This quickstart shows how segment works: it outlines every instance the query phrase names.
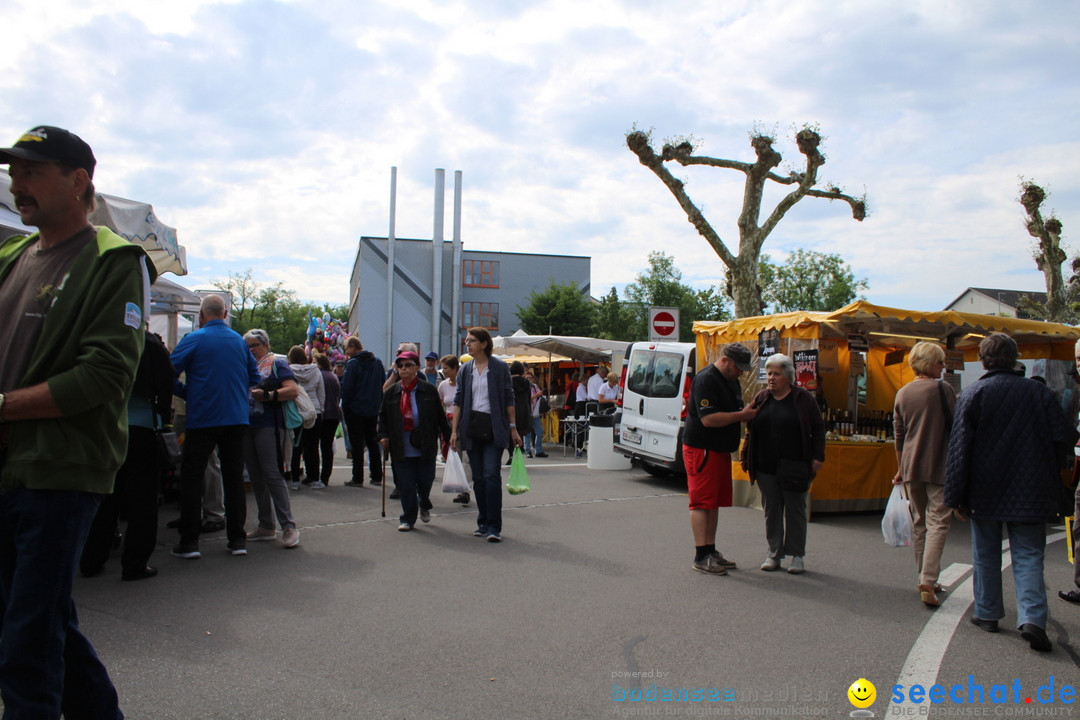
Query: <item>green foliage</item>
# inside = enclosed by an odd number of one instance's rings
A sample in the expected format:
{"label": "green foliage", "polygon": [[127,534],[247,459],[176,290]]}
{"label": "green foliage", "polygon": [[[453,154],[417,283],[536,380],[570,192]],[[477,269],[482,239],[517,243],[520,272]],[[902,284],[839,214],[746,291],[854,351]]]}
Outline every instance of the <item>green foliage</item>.
{"label": "green foliage", "polygon": [[620,301],[616,290],[613,286],[608,293],[601,299],[596,309],[596,337],[614,340],[628,341],[633,338],[636,321],[636,315],[633,310]]}
{"label": "green foliage", "polygon": [[548,334],[578,336],[591,336],[595,327],[596,311],[589,298],[581,292],[574,283],[560,284],[551,281],[549,287],[544,291],[530,293],[528,306],[517,308],[517,314],[522,324],[522,329],[529,334]]}
{"label": "green foliage", "polygon": [[696,290],[682,283],[682,274],[674,264],[674,258],[662,252],[653,251],[649,256],[649,270],[639,274],[636,281],[627,286],[624,293],[626,310],[633,316],[632,336],[617,339],[630,340],[643,340],[648,338],[648,307],[677,307],[680,311],[680,340],[689,342],[693,337],[692,327],[695,320],[729,320],[732,316],[728,298],[714,288]]}
{"label": "green foliage", "polygon": [[850,266],[837,254],[797,249],[791,253],[783,265],[772,264],[768,255],[762,256],[759,265],[758,281],[762,289],[763,300],[768,304],[768,312],[773,313],[796,311],[829,311],[838,309],[848,304],[870,287],[865,278],[856,280]]}
{"label": "green foliage", "polygon": [[241,334],[253,328],[263,328],[269,335],[273,352],[285,354],[292,345],[303,346],[306,342],[309,319],[313,313],[317,318],[328,312],[332,318],[343,320],[348,317],[348,305],[315,304],[298,300],[295,292],[285,288],[280,281],[266,287],[252,279],[252,271],[249,267],[244,273],[231,273],[226,280],[212,283],[215,288],[233,293],[232,328]]}

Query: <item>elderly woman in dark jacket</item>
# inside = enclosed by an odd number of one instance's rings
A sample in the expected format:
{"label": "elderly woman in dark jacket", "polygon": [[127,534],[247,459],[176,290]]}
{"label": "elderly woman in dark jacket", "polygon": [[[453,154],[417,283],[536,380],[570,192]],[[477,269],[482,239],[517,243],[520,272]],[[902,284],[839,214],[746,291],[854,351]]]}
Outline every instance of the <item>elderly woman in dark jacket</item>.
{"label": "elderly woman in dark jacket", "polygon": [[515,400],[509,368],[506,363],[492,356],[493,343],[489,332],[485,328],[475,327],[469,329],[466,340],[471,359],[460,368],[454,405],[451,446],[454,451],[464,449],[468,454],[478,510],[478,526],[474,534],[491,542],[501,542],[502,516],[501,454],[503,449],[523,444],[516,426]]}
{"label": "elderly woman in dark jacket", "polygon": [[1045,631],[1048,615],[1043,569],[1047,522],[1055,520],[1062,490],[1059,470],[1070,456],[1077,437],[1051,391],[1044,385],[1025,378],[1013,371],[1019,355],[1015,340],[1002,333],[992,333],[980,343],[979,355],[987,372],[959,396],[948,446],[944,502],[971,520],[974,593],[974,613],[970,621],[986,632],[996,632],[1004,612],[1001,571],[1003,527],[1007,526],[1017,603],[1017,624],[1023,638],[1034,650],[1049,651],[1053,647]]}
{"label": "elderly woman in dark jacket", "polygon": [[432,505],[429,496],[434,479],[440,436],[449,437],[450,429],[436,387],[431,383],[419,380],[419,358],[416,352],[407,351],[398,355],[394,363],[400,380],[388,388],[384,394],[378,425],[378,439],[383,448],[389,447],[395,483],[399,491],[402,510],[399,521],[398,531],[412,531],[418,515],[423,522],[429,522]]}
{"label": "elderly woman in dark jacket", "polygon": [[765,365],[768,387],[755,397],[753,406],[761,409],[749,425],[747,446],[744,452],[745,468],[751,479],[758,484],[764,508],[768,553],[761,570],[772,571],[779,569],[784,555],[793,556],[788,573],[800,574],[805,571],[804,560],[807,528],[806,501],[810,483],[825,460],[825,425],[813,394],[794,385],[795,371],[791,359],[781,354],[774,354],[767,359]]}

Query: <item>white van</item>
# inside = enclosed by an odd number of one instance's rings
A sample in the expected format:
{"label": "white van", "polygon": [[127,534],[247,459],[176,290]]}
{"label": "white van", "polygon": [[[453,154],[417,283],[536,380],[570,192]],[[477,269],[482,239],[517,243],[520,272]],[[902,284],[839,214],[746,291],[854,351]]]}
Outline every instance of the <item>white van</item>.
{"label": "white van", "polygon": [[620,384],[621,391],[614,422],[613,450],[636,461],[650,474],[661,475],[684,472],[682,457],[682,434],[689,401],[691,383],[696,370],[696,347],[693,343],[634,342],[627,348]]}

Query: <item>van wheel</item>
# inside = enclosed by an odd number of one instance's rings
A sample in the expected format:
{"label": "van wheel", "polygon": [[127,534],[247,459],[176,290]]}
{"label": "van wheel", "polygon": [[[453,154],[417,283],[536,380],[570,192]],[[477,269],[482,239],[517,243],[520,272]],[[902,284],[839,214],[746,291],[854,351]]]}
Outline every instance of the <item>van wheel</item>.
{"label": "van wheel", "polygon": [[654,477],[658,477],[663,478],[670,477],[675,473],[664,467],[653,465],[648,463],[642,462],[641,467],[649,474]]}

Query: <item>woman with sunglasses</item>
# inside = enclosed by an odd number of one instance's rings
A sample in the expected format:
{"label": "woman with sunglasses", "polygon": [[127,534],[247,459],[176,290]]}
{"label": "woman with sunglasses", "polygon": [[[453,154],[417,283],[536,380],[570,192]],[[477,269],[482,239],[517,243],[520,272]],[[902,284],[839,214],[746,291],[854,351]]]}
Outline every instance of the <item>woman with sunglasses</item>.
{"label": "woman with sunglasses", "polygon": [[378,438],[383,450],[389,448],[395,484],[399,492],[402,509],[397,530],[404,532],[412,530],[418,517],[425,523],[430,522],[432,504],[429,497],[434,478],[440,437],[449,437],[450,429],[435,384],[418,379],[419,358],[416,352],[406,351],[399,354],[394,363],[398,379],[384,393],[378,424]]}
{"label": "woman with sunglasses", "polygon": [[515,423],[515,404],[510,371],[506,363],[492,356],[493,343],[489,332],[484,327],[469,328],[466,340],[468,353],[473,357],[461,367],[455,399],[450,443],[453,450],[463,449],[467,452],[473,479],[473,488],[479,513],[477,529],[473,534],[494,543],[501,542],[502,516],[501,456],[504,449],[523,444]]}

